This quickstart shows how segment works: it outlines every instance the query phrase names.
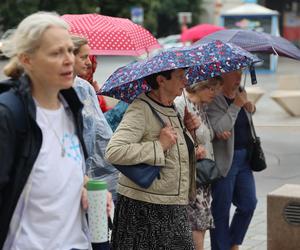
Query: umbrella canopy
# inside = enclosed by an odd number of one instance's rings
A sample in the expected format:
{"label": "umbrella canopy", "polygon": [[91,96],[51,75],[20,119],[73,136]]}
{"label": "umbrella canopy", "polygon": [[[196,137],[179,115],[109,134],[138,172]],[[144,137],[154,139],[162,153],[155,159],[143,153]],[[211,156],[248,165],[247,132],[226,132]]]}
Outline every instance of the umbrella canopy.
{"label": "umbrella canopy", "polygon": [[147,53],[156,48],[161,48],[155,37],[147,30],[141,26],[134,23],[128,19],[107,16],[96,14],[66,14],[61,17],[70,25],[70,33],[80,35],[88,39],[92,54],[97,55],[114,55],[137,56]]}
{"label": "umbrella canopy", "polygon": [[300,50],[293,44],[289,41],[279,36],[275,36],[267,33],[248,30],[230,29],[226,30],[222,30],[209,35],[205,37],[198,42],[196,42],[200,44],[205,43],[215,40],[221,40],[224,42],[229,42],[237,45],[250,52],[254,52],[255,53],[259,52],[271,54],[276,54],[280,56],[283,56],[298,60],[300,60]]}
{"label": "umbrella canopy", "polygon": [[194,42],[197,41],[207,35],[215,32],[224,29],[224,27],[211,24],[199,24],[183,31],[181,35],[181,41],[183,42],[190,41]]}
{"label": "umbrella canopy", "polygon": [[187,68],[188,84],[190,84],[210,78],[231,71],[246,67],[261,60],[244,50],[234,45],[226,44],[220,41],[215,41],[210,43],[198,46],[189,47],[173,48],[162,51],[154,57],[142,61],[134,62],[118,69],[106,80],[98,94],[110,96],[124,101],[130,103],[139,95],[143,92],[147,92],[151,90],[150,86],[146,82],[145,77],[159,72],[181,68]]}
{"label": "umbrella canopy", "polygon": [[192,84],[203,81],[216,76],[220,76],[221,74],[230,72],[235,70],[242,69],[249,66],[253,66],[257,62],[263,61],[254,55],[250,53],[236,45],[229,43],[224,43],[219,40],[215,40],[206,44],[198,45],[192,46],[201,52],[201,61],[192,67],[187,69],[187,73],[188,83]]}

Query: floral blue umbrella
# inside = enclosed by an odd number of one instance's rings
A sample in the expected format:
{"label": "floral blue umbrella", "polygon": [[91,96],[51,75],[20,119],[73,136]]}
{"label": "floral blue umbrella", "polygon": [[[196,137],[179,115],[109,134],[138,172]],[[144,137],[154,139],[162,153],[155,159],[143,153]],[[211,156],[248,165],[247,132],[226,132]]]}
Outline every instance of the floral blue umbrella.
{"label": "floral blue umbrella", "polygon": [[237,46],[231,44],[227,44],[220,41],[214,41],[207,44],[196,46],[177,48],[173,48],[162,51],[154,57],[141,61],[131,63],[116,70],[105,82],[98,94],[105,95],[130,103],[140,94],[151,90],[150,86],[146,83],[145,77],[159,72],[181,68],[187,68],[188,85],[196,82],[205,80],[209,78],[252,65],[252,64],[261,61],[257,57],[242,49]]}
{"label": "floral blue umbrella", "polygon": [[248,66],[251,66],[258,62],[262,61],[252,54],[234,44],[221,42],[220,40],[216,40],[211,42],[204,44],[193,45],[192,47],[197,50],[201,51],[201,61],[193,66],[188,68],[186,73],[188,80],[188,85],[192,84],[206,80],[211,77],[220,76],[221,74],[244,68]]}

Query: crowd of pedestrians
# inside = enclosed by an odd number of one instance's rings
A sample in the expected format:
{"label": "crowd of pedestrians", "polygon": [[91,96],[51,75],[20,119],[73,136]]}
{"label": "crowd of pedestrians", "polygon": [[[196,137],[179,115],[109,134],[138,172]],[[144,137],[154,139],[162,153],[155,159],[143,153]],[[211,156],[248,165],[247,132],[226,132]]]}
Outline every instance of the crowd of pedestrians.
{"label": "crowd of pedestrians", "polygon": [[[26,17],[19,25],[9,42],[4,44],[3,52],[11,58],[4,72],[10,79],[4,82],[0,86],[10,86],[10,91],[20,99],[22,115],[17,122],[10,106],[0,104],[0,249],[95,249],[136,250],[158,249],[183,250],[203,250],[205,231],[210,230],[212,250],[237,250],[242,244],[257,203],[254,178],[249,163],[249,151],[252,139],[251,116],[255,111],[255,107],[247,98],[247,93],[240,86],[242,71],[238,70],[188,86],[184,67],[160,72],[144,77],[151,90],[138,96],[130,105],[120,102],[115,108],[102,110],[96,93],[99,89],[98,83],[91,77],[96,65],[92,63],[88,41],[83,37],[70,35],[67,24],[55,13],[39,12]],[[88,200],[85,185],[88,178],[103,180],[108,183],[107,204],[108,215],[115,204],[111,238],[101,244],[91,244],[87,219]],[[142,187],[116,169],[113,165],[135,165],[141,163],[160,166],[159,175],[148,188]],[[211,184],[196,183],[196,161],[205,158],[214,160],[223,177]],[[229,211],[232,204],[237,208],[230,223]],[[20,131],[17,123],[24,124]]]}

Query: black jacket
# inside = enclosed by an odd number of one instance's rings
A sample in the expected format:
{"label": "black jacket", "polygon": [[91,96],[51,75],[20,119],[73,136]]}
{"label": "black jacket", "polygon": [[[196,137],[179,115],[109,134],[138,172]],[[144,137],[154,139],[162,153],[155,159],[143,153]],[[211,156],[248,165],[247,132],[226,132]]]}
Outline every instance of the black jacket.
{"label": "black jacket", "polygon": [[[31,93],[30,81],[28,77],[24,75],[17,82],[17,87],[12,90],[18,93],[23,102],[26,122],[26,130],[21,133],[17,132],[12,114],[6,107],[0,104],[0,249],[2,249],[4,243],[8,232],[10,222],[19,198],[22,191],[30,174],[35,161],[39,153],[42,143],[42,133],[36,121],[36,106],[33,100]],[[82,135],[82,118],[81,111],[83,106],[79,100],[73,88],[62,90],[61,93],[69,105],[74,117],[78,137],[82,145],[85,156],[87,156]]]}

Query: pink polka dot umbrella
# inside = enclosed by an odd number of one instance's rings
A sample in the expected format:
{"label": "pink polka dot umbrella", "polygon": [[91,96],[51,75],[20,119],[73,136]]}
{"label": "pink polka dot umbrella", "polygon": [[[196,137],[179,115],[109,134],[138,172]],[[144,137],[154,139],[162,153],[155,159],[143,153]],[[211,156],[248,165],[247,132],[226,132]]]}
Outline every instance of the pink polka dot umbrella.
{"label": "pink polka dot umbrella", "polygon": [[96,14],[66,14],[61,17],[70,25],[70,32],[84,37],[88,39],[91,50],[91,54],[98,55],[114,55],[135,56],[139,56],[145,53],[149,53],[152,49],[161,48],[155,37],[147,30],[141,26],[134,23],[131,20],[123,18],[113,17]]}

